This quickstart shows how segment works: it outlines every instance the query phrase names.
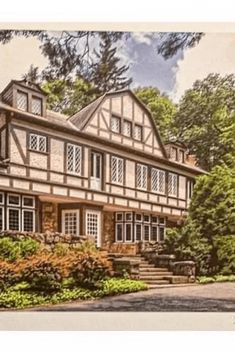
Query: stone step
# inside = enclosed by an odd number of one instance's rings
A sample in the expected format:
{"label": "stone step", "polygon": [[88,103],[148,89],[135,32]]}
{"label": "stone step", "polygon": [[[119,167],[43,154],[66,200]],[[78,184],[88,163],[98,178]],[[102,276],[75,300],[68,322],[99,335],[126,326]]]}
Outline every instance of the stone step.
{"label": "stone step", "polygon": [[150,286],[159,285],[164,285],[169,284],[171,283],[167,280],[148,280],[144,282],[146,283],[146,284]]}
{"label": "stone step", "polygon": [[141,266],[139,270],[141,271],[139,272],[155,272],[153,271],[162,272],[168,272],[170,271],[166,268],[160,268],[156,267],[152,266],[154,267],[145,266],[143,267]]}
{"label": "stone step", "polygon": [[143,281],[150,280],[169,280],[169,282],[171,278],[170,276],[158,275],[154,275],[150,274],[144,275],[140,274],[139,278],[141,279],[139,280],[145,280]]}
{"label": "stone step", "polygon": [[174,273],[170,272],[165,271],[167,272],[151,271],[152,272],[148,271],[140,271],[140,277],[147,277],[145,276],[150,277],[157,276],[166,277],[170,277],[174,275],[172,274]]}

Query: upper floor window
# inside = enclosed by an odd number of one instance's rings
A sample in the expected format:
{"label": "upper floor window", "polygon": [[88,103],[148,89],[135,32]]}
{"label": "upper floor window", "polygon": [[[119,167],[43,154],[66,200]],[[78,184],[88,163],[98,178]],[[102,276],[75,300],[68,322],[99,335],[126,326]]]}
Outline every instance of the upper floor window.
{"label": "upper floor window", "polygon": [[179,162],[184,163],[184,159],[185,159],[184,155],[184,151],[183,150],[179,150]]}
{"label": "upper floor window", "polygon": [[142,126],[138,125],[135,125],[134,130],[134,138],[139,141],[142,141],[142,134],[143,136],[142,130]]}
{"label": "upper floor window", "polygon": [[17,108],[24,111],[28,111],[28,94],[21,91],[17,91]]}
{"label": "upper floor window", "polygon": [[163,194],[164,192],[165,194],[165,173],[163,170],[159,170],[154,168],[152,168],[151,173],[151,185],[152,191],[158,192]]}
{"label": "upper floor window", "polygon": [[175,162],[177,159],[177,148],[173,147],[171,147],[170,154],[170,158],[174,160]]}
{"label": "upper floor window", "polygon": [[115,156],[112,156],[111,161],[111,180],[113,183],[122,184],[123,184],[124,176],[124,163],[123,159],[120,158]]}
{"label": "upper floor window", "polygon": [[29,148],[32,150],[40,152],[47,152],[47,140],[46,136],[37,135],[37,134],[32,133],[30,134],[29,143]]}
{"label": "upper floor window", "polygon": [[137,188],[146,190],[147,188],[147,166],[139,164],[137,164],[136,182]]}
{"label": "upper floor window", "polygon": [[68,144],[67,147],[67,171],[78,175],[81,175],[81,147],[76,145],[70,144]]}
{"label": "upper floor window", "polygon": [[120,133],[121,131],[121,119],[119,117],[113,116],[111,118],[111,130],[116,133]]}
{"label": "upper floor window", "polygon": [[188,180],[187,183],[187,199],[191,199],[192,198],[193,190],[194,185],[192,180]]}
{"label": "upper floor window", "polygon": [[177,179],[178,179],[176,174],[170,173],[169,172],[168,179],[168,195],[171,196],[177,196]]}
{"label": "upper floor window", "polygon": [[123,127],[123,134],[128,137],[131,137],[132,133],[132,123],[130,121],[124,120]]}
{"label": "upper floor window", "polygon": [[42,99],[37,97],[32,97],[32,113],[36,115],[42,115]]}

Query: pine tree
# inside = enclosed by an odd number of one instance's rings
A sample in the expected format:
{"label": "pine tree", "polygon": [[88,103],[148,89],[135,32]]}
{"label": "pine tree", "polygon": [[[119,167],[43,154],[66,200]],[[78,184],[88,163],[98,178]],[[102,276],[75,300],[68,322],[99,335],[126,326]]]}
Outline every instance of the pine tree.
{"label": "pine tree", "polygon": [[103,93],[107,92],[111,90],[118,90],[123,89],[127,87],[132,83],[132,79],[124,76],[130,67],[125,65],[120,66],[120,58],[116,56],[117,52],[117,47],[113,47],[112,38],[105,31],[101,35],[101,40],[98,51],[94,51],[95,58],[92,70],[89,79],[97,89],[98,93]]}

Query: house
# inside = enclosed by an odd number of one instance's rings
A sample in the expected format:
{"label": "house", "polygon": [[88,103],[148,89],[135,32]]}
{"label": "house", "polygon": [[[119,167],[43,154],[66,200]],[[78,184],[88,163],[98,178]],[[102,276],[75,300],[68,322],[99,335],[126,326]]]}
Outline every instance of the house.
{"label": "house", "polygon": [[137,248],[139,242],[164,241],[166,226],[175,225],[186,215],[191,197],[195,177],[204,172],[195,163],[194,157],[188,156],[186,146],[178,143],[170,143],[164,146],[150,112],[130,90],[106,93],[70,118],[46,109],[46,95],[38,85],[27,82],[12,80],[0,95],[0,230],[10,230],[28,232],[42,232],[49,231],[75,235],[88,235],[93,237],[99,247],[114,251],[116,246]]}

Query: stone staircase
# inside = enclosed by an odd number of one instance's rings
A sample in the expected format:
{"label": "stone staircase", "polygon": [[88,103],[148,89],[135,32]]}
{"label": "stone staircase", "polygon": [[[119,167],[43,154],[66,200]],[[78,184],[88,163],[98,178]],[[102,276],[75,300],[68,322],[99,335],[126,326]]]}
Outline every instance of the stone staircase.
{"label": "stone staircase", "polygon": [[179,276],[173,275],[173,272],[170,272],[168,268],[164,267],[155,267],[155,265],[148,262],[144,257],[140,255],[136,255],[135,258],[140,261],[139,268],[139,279],[145,282],[148,286],[150,288],[159,287],[157,286],[162,285],[179,284],[188,283],[188,277],[186,276]]}

